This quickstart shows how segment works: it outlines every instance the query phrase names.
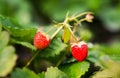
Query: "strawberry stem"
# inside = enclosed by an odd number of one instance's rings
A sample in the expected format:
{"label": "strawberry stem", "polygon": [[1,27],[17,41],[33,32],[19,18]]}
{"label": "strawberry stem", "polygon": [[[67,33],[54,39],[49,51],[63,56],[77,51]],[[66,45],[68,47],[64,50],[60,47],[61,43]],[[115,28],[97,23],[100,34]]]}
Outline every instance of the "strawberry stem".
{"label": "strawberry stem", "polygon": [[45,33],[47,34],[57,26],[53,26]]}
{"label": "strawberry stem", "polygon": [[63,27],[63,25],[59,27],[51,37],[52,40],[56,35]]}
{"label": "strawberry stem", "polygon": [[83,12],[85,13],[80,13],[80,14],[76,16],[74,15],[68,19],[70,20],[68,21],[72,21],[86,14],[93,14],[93,12]]}
{"label": "strawberry stem", "polygon": [[67,52],[68,51],[64,52],[63,56],[61,58],[57,63],[55,66],[58,67],[64,59],[67,53]]}
{"label": "strawberry stem", "polygon": [[80,13],[80,14],[74,17],[75,18],[79,18],[79,17],[84,15],[87,14],[93,14],[93,12],[83,12],[85,13]]}
{"label": "strawberry stem", "polygon": [[74,26],[73,31],[73,35],[75,33],[78,25],[78,23],[75,23]]}
{"label": "strawberry stem", "polygon": [[37,51],[33,56],[27,63],[24,67],[28,67],[35,58],[39,53],[41,51]]}
{"label": "strawberry stem", "polygon": [[69,24],[66,24],[66,26],[70,32],[75,41],[78,43],[78,41],[76,37],[71,29]]}
{"label": "strawberry stem", "polygon": [[82,18],[84,19],[79,20],[79,22],[82,22],[86,20],[86,18]]}

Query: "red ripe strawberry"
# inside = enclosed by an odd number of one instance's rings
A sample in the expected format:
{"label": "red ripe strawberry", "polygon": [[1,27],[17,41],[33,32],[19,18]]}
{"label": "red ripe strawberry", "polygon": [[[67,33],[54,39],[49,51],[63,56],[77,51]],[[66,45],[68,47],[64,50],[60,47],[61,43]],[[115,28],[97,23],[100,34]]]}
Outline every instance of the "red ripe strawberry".
{"label": "red ripe strawberry", "polygon": [[34,37],[34,46],[38,49],[43,49],[47,47],[49,45],[50,41],[50,40],[47,36],[40,32],[37,32]]}
{"label": "red ripe strawberry", "polygon": [[82,41],[82,42],[77,43],[73,43],[71,47],[73,57],[77,60],[81,62],[82,61],[86,59],[88,52],[88,48],[86,43]]}

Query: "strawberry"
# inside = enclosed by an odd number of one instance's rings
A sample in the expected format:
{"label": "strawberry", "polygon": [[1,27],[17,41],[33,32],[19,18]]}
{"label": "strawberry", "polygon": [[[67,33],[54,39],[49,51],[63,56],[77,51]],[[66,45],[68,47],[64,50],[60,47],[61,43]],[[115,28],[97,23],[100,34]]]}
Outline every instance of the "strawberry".
{"label": "strawberry", "polygon": [[44,34],[40,32],[37,32],[34,37],[34,46],[38,49],[43,49],[47,47],[50,43],[50,39]]}
{"label": "strawberry", "polygon": [[73,43],[71,47],[72,54],[75,59],[81,62],[81,61],[85,60],[88,54],[88,48],[86,43],[82,41],[82,42],[77,43]]}

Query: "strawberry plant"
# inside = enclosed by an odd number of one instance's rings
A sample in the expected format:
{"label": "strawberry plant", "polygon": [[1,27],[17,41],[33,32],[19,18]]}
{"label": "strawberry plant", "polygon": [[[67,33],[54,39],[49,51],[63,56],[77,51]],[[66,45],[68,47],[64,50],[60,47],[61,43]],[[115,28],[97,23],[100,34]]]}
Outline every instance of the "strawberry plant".
{"label": "strawberry plant", "polygon": [[[4,47],[6,47],[4,45],[11,45],[15,46],[16,45],[20,45],[25,47],[32,51],[30,51],[32,55],[22,68],[17,67],[16,63],[17,63],[16,59],[20,59],[19,58],[15,52],[16,47],[8,47],[8,50],[5,48],[8,52],[9,53],[14,51],[13,55],[10,57],[14,59],[12,60],[11,58],[11,63],[7,61],[7,60],[3,62],[7,63],[6,65],[10,64],[12,66],[9,66],[9,71],[7,67],[6,70],[2,71],[0,76],[3,77],[10,75],[11,78],[17,78],[15,77],[24,78],[28,77],[31,78],[35,77],[37,78],[42,77],[49,78],[55,78],[59,77],[63,78],[67,78],[71,77],[68,75],[72,75],[74,77],[80,77],[87,72],[89,67],[89,63],[86,61],[83,60],[85,60],[87,57],[88,50],[87,45],[86,43],[81,41],[79,36],[77,36],[74,34],[78,32],[75,30],[81,26],[81,21],[87,21],[89,22],[87,17],[86,17],[79,19],[82,15],[83,16],[90,14],[94,14],[91,12],[87,12],[76,15],[74,15],[70,17],[68,12],[66,15],[65,19],[64,21],[60,23],[56,22],[47,30],[38,30],[41,28],[33,27],[28,27],[22,26],[13,21],[9,18],[8,17],[0,16],[1,30],[1,42],[4,43],[3,45],[1,43],[1,47]],[[83,71],[78,70],[79,73],[77,74],[73,73],[69,74],[69,71],[67,71],[63,69],[64,67],[71,71],[75,71],[76,69],[75,70],[68,67],[76,68],[79,67],[80,64],[81,66],[80,68],[84,67]],[[47,66],[45,67],[44,67],[47,71],[40,70],[39,64],[44,62],[41,62],[41,59],[43,59]],[[3,56],[5,56],[4,51],[4,48],[3,49],[3,50],[1,49],[1,54],[2,52],[4,53],[0,55],[3,60],[1,58],[1,62],[5,59],[4,58]],[[4,36],[6,37],[7,41],[4,42]],[[68,58],[67,56],[71,55],[72,54],[73,56]],[[7,55],[7,56],[9,60],[10,55]],[[32,66],[33,70],[30,70],[31,66]],[[77,60],[79,61],[84,61],[82,62],[77,62]],[[91,20],[91,22],[93,18],[92,18],[88,19]],[[39,74],[34,73],[36,72],[39,72]],[[53,73],[55,73],[54,75],[50,75]],[[5,65],[0,65],[2,67]],[[69,67],[68,64],[71,64]],[[41,33],[44,32],[45,34]],[[15,70],[13,69],[14,67],[15,69]],[[86,65],[85,67],[83,66]],[[48,34],[48,38],[47,36]],[[14,54],[14,58],[13,56]]]}
{"label": "strawberry plant", "polygon": [[[12,18],[6,16],[0,15],[0,77],[11,78],[90,78],[88,77],[95,78],[119,78],[120,76],[119,74],[120,70],[119,66],[120,64],[115,61],[119,61],[119,56],[118,57],[114,57],[113,54],[118,54],[120,53],[114,49],[120,48],[112,44],[112,46],[108,46],[99,44],[94,44],[90,42],[89,43],[89,38],[92,36],[89,30],[86,29],[82,23],[85,22],[93,22],[94,16],[93,17],[93,12],[85,12],[77,14],[70,15],[68,11],[63,22],[61,22],[53,21],[53,24],[49,26],[36,26],[33,24],[28,25],[24,24],[20,24]],[[92,68],[98,70],[93,70],[91,71]],[[111,52],[107,50],[110,48]]]}

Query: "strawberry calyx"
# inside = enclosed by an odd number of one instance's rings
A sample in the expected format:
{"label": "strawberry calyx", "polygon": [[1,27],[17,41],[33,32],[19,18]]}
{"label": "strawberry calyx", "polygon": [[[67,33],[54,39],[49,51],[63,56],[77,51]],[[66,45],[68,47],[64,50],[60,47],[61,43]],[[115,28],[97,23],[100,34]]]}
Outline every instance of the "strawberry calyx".
{"label": "strawberry calyx", "polygon": [[75,46],[76,45],[80,47],[83,45],[87,45],[88,44],[83,41],[82,41],[78,43],[71,43],[71,47]]}

